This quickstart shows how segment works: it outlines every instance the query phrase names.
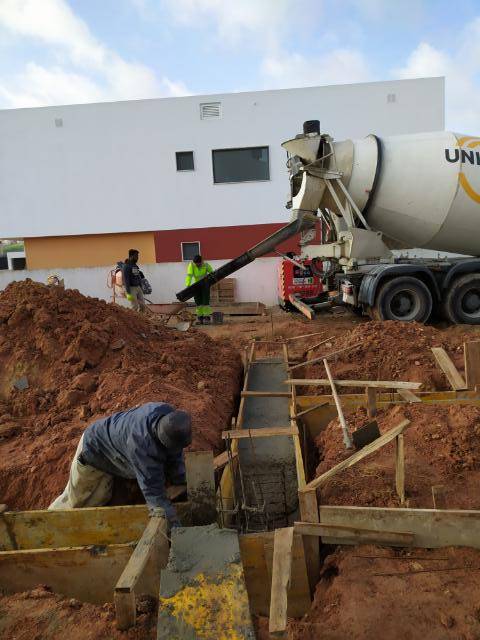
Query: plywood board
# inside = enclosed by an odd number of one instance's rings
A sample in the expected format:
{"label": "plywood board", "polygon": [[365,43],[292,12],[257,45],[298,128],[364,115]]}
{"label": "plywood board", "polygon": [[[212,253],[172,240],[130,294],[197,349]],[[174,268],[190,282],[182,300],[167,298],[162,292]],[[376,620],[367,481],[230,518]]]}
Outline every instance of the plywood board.
{"label": "plywood board", "polygon": [[445,350],[440,347],[434,347],[431,349],[438,364],[444,373],[453,389],[456,391],[465,389],[468,387]]}

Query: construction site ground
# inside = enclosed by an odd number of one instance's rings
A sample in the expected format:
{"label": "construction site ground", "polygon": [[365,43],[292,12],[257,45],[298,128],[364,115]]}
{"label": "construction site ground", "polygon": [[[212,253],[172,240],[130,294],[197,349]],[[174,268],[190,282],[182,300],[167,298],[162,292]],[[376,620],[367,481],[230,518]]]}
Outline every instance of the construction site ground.
{"label": "construction site ground", "polygon": [[[342,351],[329,360],[335,379],[401,380],[422,382],[422,391],[450,389],[449,382],[436,363],[430,347],[443,347],[463,374],[463,342],[480,340],[480,327],[435,324],[426,326],[373,322],[343,310],[322,314],[312,321],[274,308],[267,316],[226,317],[224,325],[194,328],[183,334],[132,312],[82,295],[25,281],[10,285],[0,296],[0,501],[13,510],[44,509],[63,489],[73,453],[83,429],[97,417],[147,401],[168,401],[192,413],[194,425],[193,449],[222,451],[221,431],[228,427],[238,407],[242,378],[241,356],[251,340],[274,341],[316,332],[320,335],[289,341],[290,360],[299,362]],[[326,548],[312,608],[301,621],[291,621],[288,633],[291,640],[356,638],[368,639],[380,634],[386,638],[480,638],[480,554],[471,549],[411,549],[403,551],[371,546]],[[377,419],[383,432],[407,417],[412,422],[405,432],[406,496],[409,507],[432,508],[432,485],[442,485],[447,508],[480,509],[480,409],[474,406],[410,405],[380,408]],[[116,630],[112,605],[99,606],[72,601],[50,592],[47,585],[40,585],[34,591],[0,597],[0,637],[13,640],[71,638],[156,638],[156,604],[148,599],[138,601],[139,623],[127,633]],[[394,488],[393,443],[322,486],[320,503],[333,505],[400,506]],[[310,445],[317,476],[347,456],[338,420],[332,420]],[[125,505],[142,499],[133,483],[119,482],[112,502]],[[300,367],[294,372],[296,378],[325,378],[322,363]],[[367,421],[364,409],[344,412],[348,424],[355,428]],[[331,392],[325,386],[299,386],[297,393],[312,395]],[[258,354],[278,356],[278,345],[258,344]],[[268,637],[268,621],[258,619],[258,638]],[[339,394],[365,391],[340,387]]]}

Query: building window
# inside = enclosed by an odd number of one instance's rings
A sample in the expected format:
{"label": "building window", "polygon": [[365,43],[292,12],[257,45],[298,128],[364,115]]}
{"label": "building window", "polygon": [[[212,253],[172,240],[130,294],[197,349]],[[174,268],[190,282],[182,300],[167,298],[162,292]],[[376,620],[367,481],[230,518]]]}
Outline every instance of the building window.
{"label": "building window", "polygon": [[189,261],[193,259],[196,255],[200,255],[200,242],[181,242],[181,247],[182,261]]}
{"label": "building window", "polygon": [[269,180],[269,147],[254,147],[230,149],[213,150],[212,152],[214,183],[228,183]]}
{"label": "building window", "polygon": [[193,151],[185,151],[183,152],[176,152],[176,163],[177,171],[194,171],[194,158]]}

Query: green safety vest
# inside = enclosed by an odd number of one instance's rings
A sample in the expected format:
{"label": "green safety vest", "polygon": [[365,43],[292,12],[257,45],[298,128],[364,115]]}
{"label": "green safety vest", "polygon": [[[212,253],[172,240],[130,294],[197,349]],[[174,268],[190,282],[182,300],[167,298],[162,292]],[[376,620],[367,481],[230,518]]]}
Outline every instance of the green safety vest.
{"label": "green safety vest", "polygon": [[209,263],[205,262],[199,267],[192,262],[190,262],[187,269],[187,275],[185,281],[185,286],[187,287],[191,285],[193,279],[195,283],[204,278],[207,274],[212,272],[213,270]]}

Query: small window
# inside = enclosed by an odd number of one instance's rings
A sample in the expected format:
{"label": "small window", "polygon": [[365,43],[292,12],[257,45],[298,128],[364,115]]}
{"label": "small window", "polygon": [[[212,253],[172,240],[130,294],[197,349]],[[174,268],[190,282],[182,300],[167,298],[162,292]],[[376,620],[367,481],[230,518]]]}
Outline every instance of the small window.
{"label": "small window", "polygon": [[182,242],[181,245],[182,261],[189,261],[193,259],[196,255],[200,255],[200,242]]}
{"label": "small window", "polygon": [[227,183],[269,180],[269,147],[256,147],[216,150],[212,151],[214,183]]}
{"label": "small window", "polygon": [[193,151],[186,151],[184,152],[176,152],[176,163],[177,171],[194,171],[194,160]]}
{"label": "small window", "polygon": [[213,102],[211,103],[204,103],[200,104],[200,116],[202,120],[210,119],[221,118],[221,102]]}

